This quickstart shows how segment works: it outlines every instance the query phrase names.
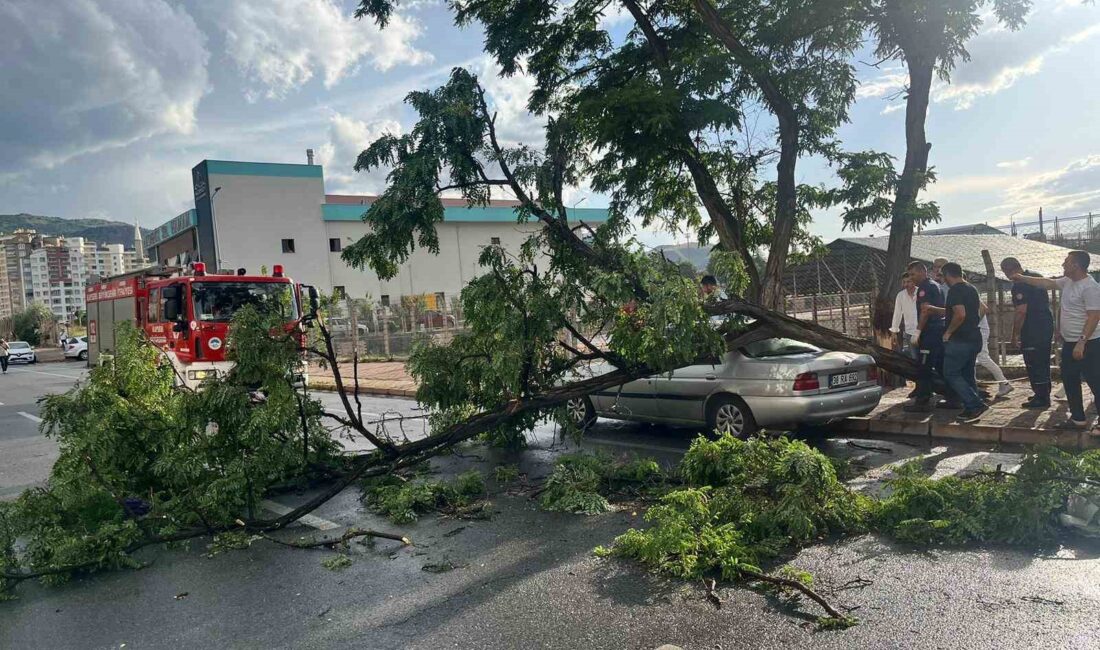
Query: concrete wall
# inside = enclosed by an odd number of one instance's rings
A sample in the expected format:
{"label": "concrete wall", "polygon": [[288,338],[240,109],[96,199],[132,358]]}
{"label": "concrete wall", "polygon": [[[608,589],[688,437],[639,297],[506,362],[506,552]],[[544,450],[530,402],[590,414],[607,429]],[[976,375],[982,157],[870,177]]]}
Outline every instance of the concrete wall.
{"label": "concrete wall", "polygon": [[[332,284],[319,286],[324,292],[330,292],[333,286],[343,286],[350,297],[360,298],[368,295],[377,302],[382,295],[389,295],[395,304],[399,296],[406,295],[445,293],[448,300],[458,296],[464,285],[483,272],[477,262],[483,248],[491,243],[493,237],[499,237],[501,246],[513,253],[518,253],[520,246],[538,225],[464,222],[444,222],[437,227],[440,245],[440,255],[434,255],[424,249],[417,248],[395,278],[383,282],[372,271],[349,268],[340,258],[340,253],[326,252],[332,269]],[[367,226],[360,222],[330,221],[325,223],[327,252],[327,238],[339,238],[344,248],[356,241],[367,232]]]}
{"label": "concrete wall", "polygon": [[[212,202],[217,234],[217,245],[222,267],[233,269],[244,267],[251,273],[258,273],[265,265],[270,273],[275,264],[282,264],[288,275],[296,280],[324,288],[332,285],[327,261],[328,243],[321,219],[321,205],[324,200],[323,179],[318,176],[305,178],[256,175],[209,173],[210,188],[222,187]],[[282,254],[281,239],[294,239],[295,253]]]}

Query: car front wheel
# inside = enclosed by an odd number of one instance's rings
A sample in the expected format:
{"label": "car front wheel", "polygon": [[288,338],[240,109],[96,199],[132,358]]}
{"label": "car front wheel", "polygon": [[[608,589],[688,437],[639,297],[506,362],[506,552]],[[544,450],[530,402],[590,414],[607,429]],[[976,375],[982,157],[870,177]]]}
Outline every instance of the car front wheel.
{"label": "car front wheel", "polygon": [[756,432],[758,428],[748,407],[741,399],[730,395],[725,395],[714,398],[708,408],[707,415],[707,422],[708,430],[720,434],[727,433],[740,438],[746,437]]}
{"label": "car front wheel", "polygon": [[88,352],[86,350],[78,353],[78,357],[77,357],[79,360],[83,361],[87,360],[88,356]]}
{"label": "car front wheel", "polygon": [[594,407],[590,399],[586,396],[570,399],[566,404],[566,411],[570,422],[580,429],[585,429],[592,425],[596,419],[596,415]]}
{"label": "car front wheel", "polygon": [[30,361],[30,364],[36,364],[38,361],[36,354],[34,357],[33,355]]}

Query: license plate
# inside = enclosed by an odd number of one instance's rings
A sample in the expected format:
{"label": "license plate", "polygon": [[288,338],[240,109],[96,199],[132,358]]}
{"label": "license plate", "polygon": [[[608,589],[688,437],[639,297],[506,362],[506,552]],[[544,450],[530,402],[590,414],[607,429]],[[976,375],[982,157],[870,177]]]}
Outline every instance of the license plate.
{"label": "license plate", "polygon": [[837,374],[831,375],[829,379],[829,387],[834,388],[843,387],[857,384],[859,373],[851,372],[852,373]]}

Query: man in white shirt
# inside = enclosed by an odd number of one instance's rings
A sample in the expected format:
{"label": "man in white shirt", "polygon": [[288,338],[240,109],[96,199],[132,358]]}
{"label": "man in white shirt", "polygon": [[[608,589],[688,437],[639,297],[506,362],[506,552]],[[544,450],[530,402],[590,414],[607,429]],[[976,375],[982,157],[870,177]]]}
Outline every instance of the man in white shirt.
{"label": "man in white shirt", "polygon": [[[1088,384],[1095,400],[1100,400],[1100,330],[1097,326],[1100,321],[1100,285],[1087,273],[1091,255],[1084,251],[1070,251],[1063,264],[1064,277],[1052,279],[1033,277],[1018,273],[1010,279],[1048,290],[1058,288],[1061,294],[1060,309],[1060,331],[1063,342],[1061,369],[1063,385],[1069,405],[1071,418],[1067,425],[1072,428],[1085,428],[1089,426],[1084,410],[1081,383],[1082,377]],[[1100,429],[1093,428],[1089,435],[1100,436]]]}
{"label": "man in white shirt", "polygon": [[[897,343],[900,349],[904,350],[911,347],[911,339],[917,333],[918,319],[916,304],[916,287],[910,278],[909,273],[905,272],[901,277],[903,287],[896,296],[891,325],[889,331],[898,338]],[[901,337],[904,328],[905,338]]]}

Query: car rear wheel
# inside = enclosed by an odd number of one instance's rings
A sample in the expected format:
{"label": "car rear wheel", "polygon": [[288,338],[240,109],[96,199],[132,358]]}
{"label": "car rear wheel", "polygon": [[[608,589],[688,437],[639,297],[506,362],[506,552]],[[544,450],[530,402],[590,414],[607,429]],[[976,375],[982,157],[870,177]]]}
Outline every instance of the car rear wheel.
{"label": "car rear wheel", "polygon": [[573,424],[579,428],[584,429],[592,425],[595,421],[597,416],[593,405],[589,397],[584,396],[570,399],[566,404],[566,410],[568,418]]}
{"label": "car rear wheel", "polygon": [[740,438],[746,437],[756,432],[758,428],[749,408],[741,399],[731,395],[723,395],[714,398],[708,406],[707,417],[708,430],[719,434],[727,433]]}

